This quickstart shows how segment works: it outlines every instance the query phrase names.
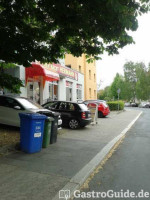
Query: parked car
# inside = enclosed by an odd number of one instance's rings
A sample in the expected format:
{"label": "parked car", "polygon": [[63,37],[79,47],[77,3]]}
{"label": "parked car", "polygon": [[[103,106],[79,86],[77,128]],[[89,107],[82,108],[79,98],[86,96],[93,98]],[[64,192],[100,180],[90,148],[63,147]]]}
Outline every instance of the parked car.
{"label": "parked car", "polygon": [[103,117],[107,116],[110,112],[109,107],[106,102],[107,101],[101,100],[87,100],[82,102],[86,105],[88,105],[90,103],[97,103],[98,105],[98,117],[102,118]]}
{"label": "parked car", "polygon": [[150,102],[141,102],[139,105],[139,107],[144,108],[150,108]]}
{"label": "parked car", "polygon": [[64,101],[50,101],[41,106],[45,107],[44,108],[61,113],[62,121],[62,125],[64,126],[68,126],[72,129],[77,129],[79,127],[84,127],[89,124],[90,124],[92,119],[91,118],[91,114],[89,110],[85,104],[81,103],[70,102]]}
{"label": "parked car", "polygon": [[131,103],[131,107],[138,107],[138,104],[133,102]]}
{"label": "parked car", "polygon": [[[44,108],[38,104],[37,104],[26,98],[20,97],[10,96],[4,95],[0,95],[0,123],[2,124],[14,126],[20,127],[20,122],[19,113],[41,113],[47,115],[51,114],[50,113],[50,111]],[[62,124],[62,120],[60,116],[59,115],[58,122],[58,127],[60,128]]]}
{"label": "parked car", "polygon": [[126,107],[131,107],[131,103],[129,102],[125,102],[124,105]]}

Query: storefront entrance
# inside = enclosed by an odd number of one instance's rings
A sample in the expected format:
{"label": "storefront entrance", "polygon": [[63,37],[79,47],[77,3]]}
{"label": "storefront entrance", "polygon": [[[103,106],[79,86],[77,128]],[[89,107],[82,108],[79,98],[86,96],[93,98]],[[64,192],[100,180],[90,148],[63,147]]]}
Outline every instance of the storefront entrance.
{"label": "storefront entrance", "polygon": [[40,100],[40,82],[28,82],[27,89],[27,97],[35,102],[39,104],[41,103]]}
{"label": "storefront entrance", "polygon": [[50,82],[49,85],[49,100],[58,100],[58,82],[56,81],[54,82]]}

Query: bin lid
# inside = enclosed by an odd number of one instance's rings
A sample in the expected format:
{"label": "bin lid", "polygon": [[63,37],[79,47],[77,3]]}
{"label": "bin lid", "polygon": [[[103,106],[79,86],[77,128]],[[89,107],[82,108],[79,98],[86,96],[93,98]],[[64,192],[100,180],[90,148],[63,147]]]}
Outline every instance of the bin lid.
{"label": "bin lid", "polygon": [[60,112],[47,111],[41,111],[37,113],[43,114],[49,117],[56,117],[62,114],[58,113]]}
{"label": "bin lid", "polygon": [[52,117],[55,117],[56,115],[56,117],[60,115],[62,115],[58,112],[53,112],[51,113]]}
{"label": "bin lid", "polygon": [[52,117],[47,117],[46,120],[47,121],[52,122],[50,121],[54,121],[54,118]]}
{"label": "bin lid", "polygon": [[19,113],[20,118],[24,118],[37,119],[45,119],[48,117],[46,116],[41,114],[35,113]]}

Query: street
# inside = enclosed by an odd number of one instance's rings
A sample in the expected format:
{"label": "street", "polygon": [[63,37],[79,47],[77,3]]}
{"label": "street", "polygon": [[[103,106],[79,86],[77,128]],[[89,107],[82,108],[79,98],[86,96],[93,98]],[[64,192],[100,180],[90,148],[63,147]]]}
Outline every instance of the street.
{"label": "street", "polygon": [[[141,111],[133,110],[126,110],[128,111],[116,112],[112,112],[107,118],[98,118],[98,124],[94,126],[89,126],[83,129],[75,130],[64,129],[64,133],[61,135],[59,135],[57,143],[51,145],[47,148],[38,153],[32,154],[28,154],[21,152],[15,152],[9,155],[0,158],[0,196],[2,200],[11,200],[30,199],[35,200],[39,199],[52,200],[53,198],[57,200],[59,199],[58,193],[66,186],[67,189],[72,189],[73,190],[79,186],[85,181],[84,176],[89,177],[88,176],[92,169],[94,169],[100,161],[97,157],[105,146],[116,137],[139,115]],[[93,162],[93,167],[91,170],[91,161],[94,159],[97,163]]]}
{"label": "street", "polygon": [[[149,174],[150,166],[150,122],[150,109],[139,109],[143,111],[143,113],[141,116],[133,126],[127,133],[125,138],[118,148],[109,159],[105,164],[101,170],[97,173],[95,175],[88,184],[88,189],[83,187],[82,192],[93,192],[91,191],[100,192],[106,192],[110,190],[114,192],[120,192],[120,191],[124,192],[128,190],[131,192],[135,192],[137,196],[139,191],[146,192],[150,192],[150,172]],[[118,196],[118,198],[111,198],[107,197],[102,199],[125,199]],[[139,199],[150,199],[150,198],[144,198],[140,197]],[[86,199],[94,199],[93,197],[91,198],[83,198]],[[133,199],[135,198],[128,197],[127,199]],[[73,198],[76,199],[84,199],[82,198]],[[137,199],[139,197],[134,197]],[[98,198],[101,199],[103,198]]]}

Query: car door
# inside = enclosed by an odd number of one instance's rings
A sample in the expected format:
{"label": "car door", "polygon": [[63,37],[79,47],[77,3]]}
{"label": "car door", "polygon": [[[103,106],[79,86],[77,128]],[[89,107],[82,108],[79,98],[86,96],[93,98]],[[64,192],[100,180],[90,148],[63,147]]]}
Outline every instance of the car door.
{"label": "car door", "polygon": [[57,109],[58,112],[62,114],[61,115],[63,125],[69,124],[68,123],[68,117],[67,106],[67,102],[59,102]]}
{"label": "car door", "polygon": [[4,97],[1,102],[0,111],[0,121],[3,125],[4,124],[15,126],[20,126],[20,122],[19,113],[24,112],[24,108],[22,106],[18,101],[13,98],[8,97]]}

